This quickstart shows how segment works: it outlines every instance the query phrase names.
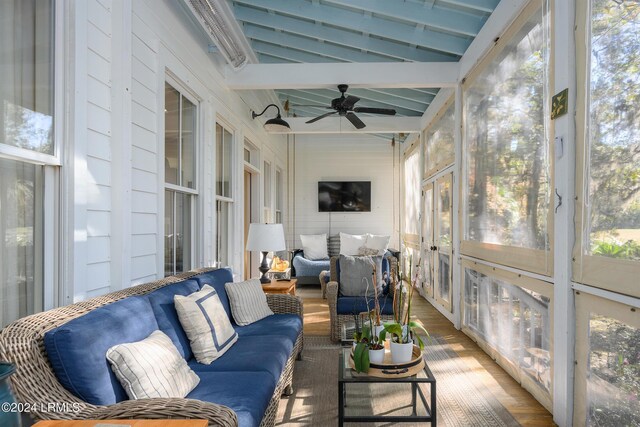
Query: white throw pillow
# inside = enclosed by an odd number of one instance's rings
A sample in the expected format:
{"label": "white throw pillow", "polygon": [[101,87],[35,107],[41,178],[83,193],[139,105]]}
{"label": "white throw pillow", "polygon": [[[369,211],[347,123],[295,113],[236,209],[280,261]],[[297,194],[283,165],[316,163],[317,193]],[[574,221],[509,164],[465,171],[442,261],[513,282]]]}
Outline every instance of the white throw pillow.
{"label": "white throw pillow", "polygon": [[383,256],[387,250],[390,240],[390,236],[378,235],[366,234],[366,240],[365,247],[372,249],[376,249],[378,251],[377,255]]}
{"label": "white throw pillow", "polygon": [[301,242],[304,253],[304,258],[311,260],[324,260],[329,258],[328,252],[327,241],[327,234],[321,234],[319,235],[300,235]]}
{"label": "white throw pillow", "polygon": [[191,348],[197,361],[203,364],[209,364],[221,356],[236,342],[238,337],[222,305],[215,289],[208,285],[204,285],[201,290],[187,296],[175,295],[174,300],[176,310],[181,324],[190,342]]}
{"label": "white throw pillow", "polygon": [[353,235],[340,232],[340,255],[355,256],[359,255],[360,249],[361,247],[365,246],[366,240],[366,235]]}
{"label": "white throw pillow", "polygon": [[229,298],[232,314],[235,321],[238,325],[243,326],[248,325],[269,316],[274,314],[268,305],[266,296],[258,279],[252,279],[244,282],[233,282],[225,284],[226,291]]}
{"label": "white throw pillow", "polygon": [[115,345],[107,350],[106,357],[110,364],[113,371],[130,399],[163,398],[183,398],[196,387],[200,379],[189,367],[178,351],[169,337],[158,329],[142,341]]}

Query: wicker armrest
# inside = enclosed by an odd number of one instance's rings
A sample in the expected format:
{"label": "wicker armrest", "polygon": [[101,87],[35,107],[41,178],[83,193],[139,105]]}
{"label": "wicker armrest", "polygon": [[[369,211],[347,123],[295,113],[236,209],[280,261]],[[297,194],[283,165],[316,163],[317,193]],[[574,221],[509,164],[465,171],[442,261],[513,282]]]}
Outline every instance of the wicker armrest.
{"label": "wicker armrest", "polygon": [[128,400],[113,405],[97,407],[93,410],[84,412],[83,416],[87,419],[199,419],[205,419],[209,421],[209,426],[232,427],[238,427],[238,421],[235,412],[226,406],[192,399],[174,398],[155,398],[151,399]]}
{"label": "wicker armrest", "polygon": [[267,302],[274,314],[296,314],[303,318],[303,303],[301,298],[292,295],[284,294],[266,294]]}
{"label": "wicker armrest", "polygon": [[326,285],[326,293],[329,304],[332,302],[336,303],[335,302],[337,301],[338,289],[338,282],[334,281],[329,281]]}

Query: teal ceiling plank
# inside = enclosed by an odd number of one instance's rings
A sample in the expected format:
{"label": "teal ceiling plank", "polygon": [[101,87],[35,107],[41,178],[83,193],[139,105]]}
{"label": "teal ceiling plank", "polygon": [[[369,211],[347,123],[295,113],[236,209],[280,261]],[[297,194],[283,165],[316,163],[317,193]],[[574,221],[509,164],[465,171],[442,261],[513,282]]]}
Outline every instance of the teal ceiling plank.
{"label": "teal ceiling plank", "polygon": [[402,0],[323,0],[323,4],[330,4],[345,7],[349,7],[374,14],[386,16],[420,25],[424,25],[428,27],[453,33],[475,37],[481,29],[486,17],[457,11],[436,6],[430,8],[423,5]]}
{"label": "teal ceiling plank", "polygon": [[[501,0],[438,0],[438,4],[447,4],[451,5],[458,6],[490,14],[494,11],[500,1]],[[434,0],[425,0],[427,4],[432,4]]]}
{"label": "teal ceiling plank", "polygon": [[[337,90],[333,93],[327,90],[318,89],[305,91],[301,90],[281,90],[277,93],[285,94],[293,98],[294,97],[300,100],[305,100],[305,102],[296,101],[297,104],[316,104],[329,106],[332,99],[337,98],[341,95]],[[407,109],[391,103],[385,103],[364,99],[356,105],[362,107],[385,108],[394,108],[399,115],[408,116],[421,116],[425,111],[418,111]],[[349,90],[346,94],[350,94]]]}
{"label": "teal ceiling plank", "polygon": [[272,55],[256,52],[255,52],[257,56],[260,63],[265,64],[274,64],[291,63],[295,63],[299,61],[294,61],[287,59],[279,57],[271,56]]}
{"label": "teal ceiling plank", "polygon": [[425,104],[407,100],[402,98],[398,98],[391,95],[382,94],[365,89],[349,89],[348,94],[357,96],[364,100],[370,100],[375,102],[379,102],[393,106],[405,108],[423,114],[428,104]]}
{"label": "teal ceiling plank", "polygon": [[254,52],[266,54],[270,56],[286,59],[293,62],[312,63],[335,62],[341,62],[341,61],[333,58],[321,56],[317,54],[304,52],[302,51],[267,43],[255,39],[250,42]]}
{"label": "teal ceiling plank", "polygon": [[[309,21],[273,13],[269,13],[265,10],[238,5],[233,10],[237,20],[301,35],[369,51],[413,61],[449,61],[453,59],[451,55],[462,56],[470,43],[470,39],[452,37],[439,33],[424,31],[419,35],[414,28],[409,32],[410,26],[404,31],[394,31],[387,27],[388,22],[379,22],[385,27],[380,29],[373,28],[370,22],[368,26],[361,23],[356,30],[377,35],[384,38],[372,38],[355,32],[352,24],[348,30],[322,25],[317,25]],[[427,50],[417,49],[409,45],[413,45],[448,53],[444,54]]]}
{"label": "teal ceiling plank", "polygon": [[384,94],[383,95],[406,100],[412,102],[421,104],[427,107],[435,96],[430,94],[421,94],[410,90],[404,89],[378,89],[368,88],[367,90],[374,93]]}
{"label": "teal ceiling plank", "polygon": [[278,32],[249,24],[243,25],[245,36],[249,39],[253,39],[296,49],[310,53],[314,53],[344,61],[355,62],[397,62],[396,58],[370,53],[366,53],[346,47],[327,43],[323,43],[316,40],[300,36]]}
{"label": "teal ceiling plank", "polygon": [[[306,33],[298,32],[290,33],[287,28],[273,27],[284,31],[279,34],[294,34],[316,40],[320,40],[330,42],[342,46],[370,53],[375,53],[402,61],[431,62],[445,62],[459,59],[457,56],[442,54],[444,53],[434,52],[423,49],[417,49],[407,45],[369,37],[327,27],[303,24],[302,26],[307,28]],[[244,21],[245,34],[252,34],[251,28],[266,28]],[[322,54],[322,48],[317,52]]]}

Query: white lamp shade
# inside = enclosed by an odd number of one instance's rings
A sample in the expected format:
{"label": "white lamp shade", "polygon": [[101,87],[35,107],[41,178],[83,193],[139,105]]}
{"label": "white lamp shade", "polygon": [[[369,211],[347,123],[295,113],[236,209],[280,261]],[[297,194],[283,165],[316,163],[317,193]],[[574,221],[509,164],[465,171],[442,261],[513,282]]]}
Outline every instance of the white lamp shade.
{"label": "white lamp shade", "polygon": [[281,251],[286,249],[284,230],[282,224],[273,224],[251,223],[249,229],[246,246],[246,250],[253,251],[264,251],[268,252],[275,251]]}

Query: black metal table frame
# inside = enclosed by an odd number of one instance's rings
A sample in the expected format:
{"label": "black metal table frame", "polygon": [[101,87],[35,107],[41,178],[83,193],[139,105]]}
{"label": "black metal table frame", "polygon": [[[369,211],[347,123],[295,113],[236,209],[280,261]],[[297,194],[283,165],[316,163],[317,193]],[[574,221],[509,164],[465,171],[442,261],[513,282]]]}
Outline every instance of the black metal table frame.
{"label": "black metal table frame", "polygon": [[[411,422],[430,422],[433,427],[437,426],[436,399],[436,380],[426,363],[424,368],[427,378],[419,378],[415,375],[403,378],[381,378],[369,376],[354,377],[347,379],[344,378],[345,363],[344,358],[345,351],[341,350],[339,360],[338,395],[338,423],[339,427],[343,427],[345,422],[392,422],[396,423]],[[346,383],[381,383],[385,384],[400,383],[406,383],[411,384],[412,390],[412,415],[398,416],[369,415],[367,416],[349,416],[345,415],[346,400]],[[428,404],[427,400],[419,386],[422,382],[430,384],[430,395],[431,405]],[[427,413],[427,416],[417,416],[417,396],[419,395]]]}

